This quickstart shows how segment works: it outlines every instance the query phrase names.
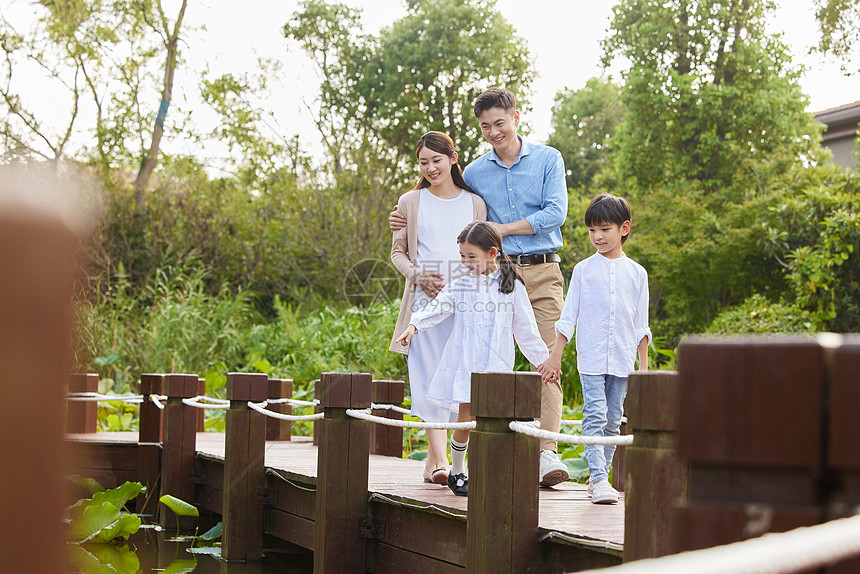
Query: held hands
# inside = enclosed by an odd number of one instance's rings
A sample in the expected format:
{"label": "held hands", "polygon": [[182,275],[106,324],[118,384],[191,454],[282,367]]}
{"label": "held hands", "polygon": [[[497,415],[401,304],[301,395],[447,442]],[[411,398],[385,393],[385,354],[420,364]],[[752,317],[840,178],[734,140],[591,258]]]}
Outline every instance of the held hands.
{"label": "held hands", "polygon": [[562,373],[560,369],[560,361],[551,357],[537,367],[538,372],[542,375],[542,383],[545,385],[559,380]]}
{"label": "held hands", "polygon": [[406,217],[401,214],[397,211],[397,207],[395,204],[394,209],[390,214],[389,219],[389,226],[392,231],[397,231],[401,229],[406,227],[407,222]]}
{"label": "held hands", "polygon": [[417,330],[414,325],[410,324],[407,328],[394,342],[399,342],[403,346],[407,346],[415,334]]}

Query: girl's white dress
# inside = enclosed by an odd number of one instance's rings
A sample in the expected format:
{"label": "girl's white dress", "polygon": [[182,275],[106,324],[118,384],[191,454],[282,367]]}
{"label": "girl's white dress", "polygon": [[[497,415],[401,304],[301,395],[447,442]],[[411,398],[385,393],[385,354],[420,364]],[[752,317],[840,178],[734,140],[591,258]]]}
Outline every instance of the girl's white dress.
{"label": "girl's white dress", "polygon": [[514,371],[515,342],[528,360],[534,365],[542,364],[549,356],[546,345],[540,336],[525,287],[521,281],[515,281],[515,290],[506,295],[499,291],[499,270],[487,275],[470,275],[453,281],[444,287],[440,293],[427,307],[414,313],[410,321],[419,331],[430,328],[450,316],[454,317],[453,327],[428,390],[428,402],[439,404],[452,403],[469,403],[471,399],[471,373],[479,371]]}

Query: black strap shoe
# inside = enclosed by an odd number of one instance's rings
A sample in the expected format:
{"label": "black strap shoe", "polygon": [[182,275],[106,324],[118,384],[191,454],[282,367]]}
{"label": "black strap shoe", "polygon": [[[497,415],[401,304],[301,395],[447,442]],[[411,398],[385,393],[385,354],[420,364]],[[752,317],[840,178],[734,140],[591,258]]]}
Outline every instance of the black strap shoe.
{"label": "black strap shoe", "polygon": [[465,474],[461,473],[455,475],[449,474],[447,481],[447,485],[456,496],[467,496],[468,492],[468,478]]}

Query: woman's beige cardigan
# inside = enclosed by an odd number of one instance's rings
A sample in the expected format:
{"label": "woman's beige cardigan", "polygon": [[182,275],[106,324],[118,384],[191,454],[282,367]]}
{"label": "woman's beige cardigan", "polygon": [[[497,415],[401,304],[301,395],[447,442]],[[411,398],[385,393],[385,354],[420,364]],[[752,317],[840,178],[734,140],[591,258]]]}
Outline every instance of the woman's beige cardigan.
{"label": "woman's beige cardigan", "polygon": [[[406,278],[406,282],[399,314],[389,350],[405,354],[409,353],[407,347],[393,341],[408,327],[411,316],[416,284],[425,271],[416,266],[415,261],[417,257],[417,220],[420,195],[420,190],[416,189],[405,193],[399,198],[397,211],[406,217],[407,222],[406,227],[394,232],[391,251],[391,260],[400,273]],[[473,210],[474,220],[486,220],[487,210],[485,202],[472,192]]]}

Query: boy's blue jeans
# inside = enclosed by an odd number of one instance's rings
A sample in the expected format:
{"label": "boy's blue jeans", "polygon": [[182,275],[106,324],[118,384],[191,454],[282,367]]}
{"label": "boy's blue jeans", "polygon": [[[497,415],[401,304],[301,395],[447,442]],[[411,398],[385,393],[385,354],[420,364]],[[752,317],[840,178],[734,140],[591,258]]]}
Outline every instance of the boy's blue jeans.
{"label": "boy's blue jeans", "polygon": [[[623,413],[623,405],[627,392],[627,378],[610,375],[590,375],[580,374],[584,400],[582,434],[586,436],[616,436],[620,434],[620,426]],[[592,484],[608,479],[616,446],[586,445],[584,449],[588,463]]]}

